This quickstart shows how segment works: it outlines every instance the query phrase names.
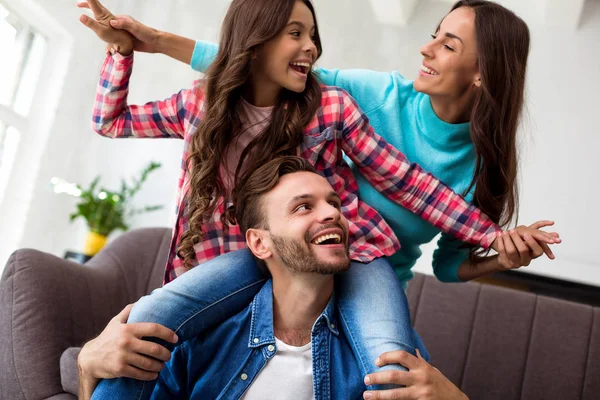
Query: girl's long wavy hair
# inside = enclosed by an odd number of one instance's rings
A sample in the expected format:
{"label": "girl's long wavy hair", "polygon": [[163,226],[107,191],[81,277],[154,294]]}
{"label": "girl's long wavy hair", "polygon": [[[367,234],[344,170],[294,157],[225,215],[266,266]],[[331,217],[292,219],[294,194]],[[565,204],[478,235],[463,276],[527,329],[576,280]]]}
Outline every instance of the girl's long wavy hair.
{"label": "girl's long wavy hair", "polygon": [[[476,160],[474,176],[466,193],[475,188],[473,202],[497,224],[504,226],[515,220],[518,212],[517,164],[518,160],[516,137],[524,102],[525,80],[527,63],[530,45],[530,34],[526,23],[513,12],[498,4],[482,0],[463,0],[456,2],[451,11],[461,7],[471,7],[475,13],[475,31],[477,40],[478,64],[481,81],[480,87],[476,95],[470,121],[470,131],[476,154]],[[470,255],[471,261],[479,261],[483,252],[472,249]]]}
{"label": "girl's long wavy hair", "polygon": [[[205,115],[191,141],[190,154],[186,161],[186,167],[190,175],[189,190],[186,194],[188,229],[183,233],[177,251],[187,269],[197,264],[194,246],[202,240],[202,227],[208,221],[227,194],[219,173],[221,164],[226,157],[226,151],[235,138],[241,134],[242,124],[238,115],[243,88],[251,78],[251,60],[257,49],[277,36],[287,25],[296,1],[301,1],[309,8],[315,21],[314,41],[320,57],[322,50],[314,8],[309,0],[233,0],[222,24],[218,55],[206,73],[206,99]],[[271,115],[269,124],[262,133],[252,140],[242,154],[236,168],[234,193],[240,182],[244,181],[250,173],[273,158],[286,155],[295,155],[302,139],[303,130],[310,122],[321,103],[321,88],[315,76],[310,72],[304,92],[298,93],[282,89]],[[221,217],[225,231],[234,220],[232,208]]]}

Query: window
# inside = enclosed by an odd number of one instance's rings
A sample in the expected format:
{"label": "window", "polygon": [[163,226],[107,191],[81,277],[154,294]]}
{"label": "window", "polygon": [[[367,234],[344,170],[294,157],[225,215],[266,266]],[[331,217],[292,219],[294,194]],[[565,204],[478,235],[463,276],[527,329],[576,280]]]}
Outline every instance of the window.
{"label": "window", "polygon": [[3,60],[0,64],[0,195],[4,193],[12,165],[15,158],[21,134],[25,134],[28,129],[31,108],[42,67],[48,42],[45,37],[30,26],[26,21],[10,10],[4,2],[0,0],[0,52],[3,56]]}
{"label": "window", "polygon": [[41,186],[37,180],[42,170],[43,157],[52,135],[57,109],[69,69],[75,37],[53,14],[57,7],[68,7],[63,2],[31,0],[0,0],[0,203],[0,274],[11,252],[23,245],[31,206],[36,197],[35,190]]}

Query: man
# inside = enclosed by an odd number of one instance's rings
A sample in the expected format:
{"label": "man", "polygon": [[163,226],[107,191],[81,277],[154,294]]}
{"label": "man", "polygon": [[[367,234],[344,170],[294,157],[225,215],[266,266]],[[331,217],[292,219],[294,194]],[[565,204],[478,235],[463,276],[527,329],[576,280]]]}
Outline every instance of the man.
{"label": "man", "polygon": [[[421,395],[427,393],[438,398],[458,399],[467,397],[422,359],[403,352],[393,352],[381,356],[381,364],[403,361],[412,369],[403,374],[398,371],[386,371],[370,375],[363,380],[349,343],[339,329],[335,313],[334,274],[343,272],[350,267],[348,244],[348,223],[340,212],[341,203],[339,197],[324,178],[317,174],[306,160],[295,157],[284,157],[272,161],[259,169],[244,184],[236,201],[236,218],[245,235],[249,248],[271,277],[246,309],[210,331],[178,346],[160,374],[152,398],[243,399],[349,399],[368,398],[428,398]],[[124,379],[102,382],[94,394],[93,399],[131,397]],[[365,393],[366,384],[387,383],[406,384],[410,382],[418,383],[405,388]],[[420,378],[425,378],[429,386],[418,385]]]}

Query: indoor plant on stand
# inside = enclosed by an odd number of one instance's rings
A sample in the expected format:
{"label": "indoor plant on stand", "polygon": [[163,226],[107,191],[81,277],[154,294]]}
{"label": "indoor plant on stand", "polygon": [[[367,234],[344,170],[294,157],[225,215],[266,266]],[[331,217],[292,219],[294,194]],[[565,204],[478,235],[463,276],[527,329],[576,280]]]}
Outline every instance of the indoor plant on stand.
{"label": "indoor plant on stand", "polygon": [[86,190],[79,185],[70,183],[58,178],[52,178],[51,182],[56,193],[65,193],[80,199],[76,205],[77,210],[69,216],[71,221],[81,217],[86,220],[89,230],[84,246],[83,253],[87,256],[93,256],[103,248],[110,233],[119,229],[125,231],[129,228],[126,220],[133,215],[162,209],[162,205],[147,206],[140,208],[133,208],[130,201],[139,191],[150,173],[161,167],[160,163],[151,162],[142,172],[139,179],[134,178],[130,184],[122,178],[120,191],[112,191],[98,186],[101,177],[97,176]]}

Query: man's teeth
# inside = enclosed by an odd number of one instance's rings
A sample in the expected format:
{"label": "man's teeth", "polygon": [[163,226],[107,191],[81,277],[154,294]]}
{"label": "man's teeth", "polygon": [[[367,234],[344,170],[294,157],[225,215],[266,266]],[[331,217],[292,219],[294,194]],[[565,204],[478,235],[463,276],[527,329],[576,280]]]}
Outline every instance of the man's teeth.
{"label": "man's teeth", "polygon": [[421,70],[429,74],[434,75],[438,75],[438,73],[428,68],[424,65],[422,65],[421,68]]}
{"label": "man's teeth", "polygon": [[326,235],[317,237],[313,242],[315,244],[319,244],[327,240],[331,239],[335,239],[337,245],[338,244],[341,242],[341,236],[338,234],[328,234]]}

